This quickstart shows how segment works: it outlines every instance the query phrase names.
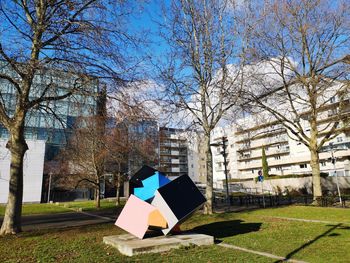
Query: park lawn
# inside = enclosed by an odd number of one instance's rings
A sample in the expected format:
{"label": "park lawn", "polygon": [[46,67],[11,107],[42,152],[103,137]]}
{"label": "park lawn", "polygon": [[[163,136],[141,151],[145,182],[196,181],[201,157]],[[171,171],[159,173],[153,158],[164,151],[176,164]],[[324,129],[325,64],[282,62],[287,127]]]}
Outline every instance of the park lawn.
{"label": "park lawn", "polygon": [[[334,224],[303,222],[272,218],[271,216],[280,216],[287,208],[280,208],[250,211],[235,213],[226,213],[210,215],[204,215],[197,213],[182,225],[183,231],[191,231],[213,235],[217,241],[242,247],[274,254],[280,256],[312,262],[349,262],[350,241],[350,224],[344,223]],[[64,262],[68,261],[75,262],[131,262],[135,261],[142,262],[276,262],[276,260],[215,245],[213,246],[184,248],[164,253],[144,255],[130,258],[121,255],[114,249],[102,243],[102,236],[123,233],[123,231],[111,224],[102,224],[68,229],[57,231],[52,230],[23,233],[15,237],[0,237],[0,262]],[[296,209],[292,206],[288,208],[297,213],[289,215],[295,218],[299,213],[312,214],[313,207],[301,207]],[[320,208],[312,219],[322,220],[323,216],[335,211],[331,208]],[[347,216],[348,210],[340,209],[335,214],[334,221],[339,221]]]}
{"label": "park lawn", "polygon": [[[345,209],[324,208],[304,207],[291,207],[275,208],[235,213],[217,214],[213,216],[195,215],[188,224],[193,231],[212,235],[226,243],[254,250],[266,252],[280,256],[313,262],[349,262],[350,240],[350,223],[334,223],[330,224],[293,221],[283,219],[273,218],[273,216],[280,216],[285,213],[288,213],[289,217],[300,218],[303,213],[310,216],[310,219],[320,220],[324,220],[327,215],[333,213],[332,220],[337,222],[346,221],[349,210]],[[199,221],[206,221],[206,225],[201,225]],[[291,209],[291,212],[285,212]],[[314,210],[318,212],[313,214]]]}
{"label": "park lawn", "polygon": [[[84,201],[66,202],[58,204],[60,205],[43,203],[39,204],[23,204],[22,211],[23,215],[46,214],[60,213],[67,212],[72,212],[72,209],[76,209],[81,208],[85,211],[91,211],[107,209],[107,210],[116,208],[115,202],[113,202],[106,200],[101,200],[101,208],[97,209],[93,200]],[[5,205],[0,205],[0,216],[3,216],[5,212]]]}
{"label": "park lawn", "polygon": [[109,210],[110,209],[114,209],[116,208],[116,204],[114,200],[102,199],[100,203],[100,208],[98,209],[96,208],[95,203],[93,200],[86,201],[82,201],[66,202],[61,204],[73,209],[82,208],[84,212],[85,211],[92,211],[105,209]]}
{"label": "park lawn", "polygon": [[303,206],[286,206],[288,207],[273,208],[256,210],[251,212],[252,215],[267,216],[281,217],[285,217],[303,219],[316,220],[336,222],[350,223],[350,209],[344,208],[334,208],[330,207],[324,208],[325,207]]}
{"label": "park lawn", "polygon": [[102,243],[103,236],[124,233],[123,231],[111,224],[104,224],[102,225],[86,226],[82,227],[62,230],[56,232],[52,231],[39,231],[20,234],[17,238],[13,236],[0,238],[0,262],[136,262],[236,262],[274,262],[274,260],[260,256],[215,246],[183,248],[159,254],[151,254],[129,257],[121,255],[117,250]]}
{"label": "park lawn", "polygon": [[[72,211],[62,206],[59,206],[51,204],[41,204],[37,203],[39,204],[23,204],[22,209],[22,215],[44,214],[59,213],[66,212],[70,212]],[[5,205],[0,205],[0,216],[3,216],[5,212]]]}

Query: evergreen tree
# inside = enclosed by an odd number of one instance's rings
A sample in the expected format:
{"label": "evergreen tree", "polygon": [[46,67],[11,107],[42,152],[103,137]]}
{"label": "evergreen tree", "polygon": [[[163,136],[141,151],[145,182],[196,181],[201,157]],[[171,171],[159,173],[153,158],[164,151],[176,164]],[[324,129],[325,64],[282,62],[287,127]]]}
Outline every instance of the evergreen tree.
{"label": "evergreen tree", "polygon": [[269,176],[268,172],[269,168],[266,155],[264,146],[262,149],[262,165],[263,175],[265,178]]}

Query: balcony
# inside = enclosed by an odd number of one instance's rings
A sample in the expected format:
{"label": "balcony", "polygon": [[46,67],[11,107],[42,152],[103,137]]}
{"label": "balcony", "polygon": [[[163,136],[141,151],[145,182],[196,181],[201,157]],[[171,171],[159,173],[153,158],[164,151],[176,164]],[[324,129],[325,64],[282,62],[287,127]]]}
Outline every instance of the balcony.
{"label": "balcony", "polygon": [[172,167],[171,170],[171,172],[176,172],[176,173],[180,172],[180,168],[178,167]]}
{"label": "balcony", "polygon": [[172,142],[170,145],[172,148],[178,148],[179,146],[179,144],[177,143]]}

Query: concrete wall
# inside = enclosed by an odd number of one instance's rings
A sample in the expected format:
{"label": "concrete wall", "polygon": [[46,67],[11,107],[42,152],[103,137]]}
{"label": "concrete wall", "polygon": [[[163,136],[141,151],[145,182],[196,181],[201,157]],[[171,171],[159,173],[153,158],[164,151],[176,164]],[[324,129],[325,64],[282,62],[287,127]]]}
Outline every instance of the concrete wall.
{"label": "concrete wall", "polygon": [[[41,140],[26,140],[29,148],[25,155],[24,162],[24,177],[23,202],[40,202],[41,198],[44,161],[45,149],[45,141]],[[0,203],[6,203],[7,201],[9,188],[10,166],[10,152],[5,148],[7,141],[3,140],[0,140]]]}
{"label": "concrete wall", "polygon": [[[278,186],[283,192],[286,188],[289,190],[298,190],[305,187],[310,194],[312,191],[312,179],[310,175],[310,177],[300,178],[293,178],[279,179],[265,180],[263,183],[263,187],[264,191],[276,192]],[[321,178],[321,182],[324,190],[337,191],[336,184],[336,177],[328,177],[326,178]],[[242,186],[249,191],[261,193],[261,183],[253,181],[247,181],[245,182],[241,182]],[[338,176],[340,189],[346,189],[350,188],[350,176]],[[230,187],[233,189],[235,187]]]}

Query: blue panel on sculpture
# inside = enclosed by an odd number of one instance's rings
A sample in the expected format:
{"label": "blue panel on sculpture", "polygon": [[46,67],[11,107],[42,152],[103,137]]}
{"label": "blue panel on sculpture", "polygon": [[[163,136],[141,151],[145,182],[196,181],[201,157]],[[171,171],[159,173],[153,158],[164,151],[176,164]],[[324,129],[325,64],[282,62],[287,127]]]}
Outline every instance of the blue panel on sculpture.
{"label": "blue panel on sculpture", "polygon": [[142,200],[146,201],[154,197],[155,191],[166,184],[170,182],[170,180],[169,179],[158,172],[155,172],[155,174],[143,180],[142,181],[143,187],[135,188],[134,191],[135,196],[136,196]]}

